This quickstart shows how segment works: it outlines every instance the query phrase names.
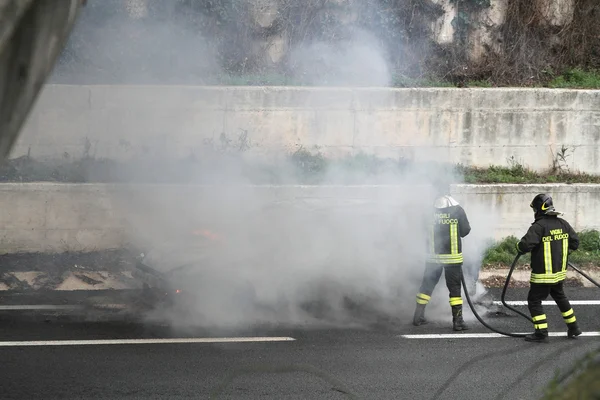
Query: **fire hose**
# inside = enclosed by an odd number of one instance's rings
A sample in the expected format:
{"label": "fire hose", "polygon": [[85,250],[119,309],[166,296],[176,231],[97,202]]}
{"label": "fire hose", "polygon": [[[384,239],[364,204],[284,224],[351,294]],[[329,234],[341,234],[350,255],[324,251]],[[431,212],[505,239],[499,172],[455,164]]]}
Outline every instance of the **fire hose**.
{"label": "fire hose", "polygon": [[[490,330],[499,334],[510,337],[521,338],[525,337],[528,334],[521,334],[517,333],[505,332],[493,327],[485,322],[482,317],[478,314],[472,301],[470,297],[468,289],[463,275],[461,270],[461,279],[466,298],[469,306],[471,310],[479,322],[484,326]],[[511,266],[505,282],[502,294],[502,304],[508,308],[527,318],[528,321],[532,322],[531,318],[522,313],[507,305],[504,299],[505,294],[515,267],[520,256],[519,253],[514,260]]]}
{"label": "fire hose", "polygon": [[[496,333],[509,337],[522,338],[528,334],[522,333],[524,334],[517,333],[505,332],[493,327],[484,321],[482,317],[478,314],[470,297],[464,277],[461,270],[461,280],[467,301],[471,310],[479,322],[488,329]],[[517,254],[509,270],[501,295],[501,302],[505,307],[526,319],[531,323],[533,323],[531,317],[507,304],[505,300],[506,291],[510,283],[510,279],[519,259],[522,254]],[[600,284],[592,278],[570,262],[568,262],[567,265],[586,279],[599,288],[600,288]]]}

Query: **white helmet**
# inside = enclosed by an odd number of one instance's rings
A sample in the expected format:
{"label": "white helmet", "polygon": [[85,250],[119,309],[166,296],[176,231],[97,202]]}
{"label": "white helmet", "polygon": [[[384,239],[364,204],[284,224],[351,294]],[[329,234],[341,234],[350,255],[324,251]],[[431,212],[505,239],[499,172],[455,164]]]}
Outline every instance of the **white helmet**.
{"label": "white helmet", "polygon": [[434,203],[434,207],[440,209],[459,205],[459,204],[454,198],[449,195],[445,195],[436,199]]}

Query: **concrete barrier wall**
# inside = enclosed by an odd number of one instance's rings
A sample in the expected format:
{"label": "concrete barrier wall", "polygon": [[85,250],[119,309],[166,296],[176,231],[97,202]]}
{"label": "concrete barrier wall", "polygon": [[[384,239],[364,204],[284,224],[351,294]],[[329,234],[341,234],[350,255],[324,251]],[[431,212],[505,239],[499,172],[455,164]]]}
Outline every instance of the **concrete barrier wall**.
{"label": "concrete barrier wall", "polygon": [[236,145],[249,145],[248,154],[273,155],[303,147],[310,150],[317,148],[331,157],[361,152],[419,160],[442,160],[476,166],[506,165],[510,159],[538,170],[549,169],[562,147],[567,150],[562,165],[581,172],[600,173],[600,91],[539,89],[421,89],[250,87],[109,86],[48,85],[44,89],[12,154],[14,158],[27,154],[39,158],[77,158],[87,155],[123,160],[139,157],[181,158],[202,153],[209,146],[220,143],[221,133]]}
{"label": "concrete barrier wall", "polygon": [[[45,252],[86,251],[115,248],[127,245],[132,238],[143,239],[144,235],[151,235],[156,241],[158,233],[163,234],[165,242],[179,233],[212,226],[202,221],[228,221],[233,224],[243,225],[251,218],[264,224],[264,232],[279,235],[275,227],[286,219],[297,218],[301,227],[303,220],[297,210],[301,209],[310,214],[324,211],[329,215],[334,210],[346,209],[352,214],[357,210],[375,215],[369,221],[374,225],[378,214],[389,220],[386,215],[399,215],[399,223],[414,216],[406,204],[398,210],[396,199],[406,195],[406,186],[247,186],[242,188],[201,186],[157,185],[122,186],[117,185],[32,183],[28,184],[0,184],[0,252]],[[473,220],[473,228],[479,238],[499,238],[509,235],[522,236],[532,221],[532,212],[528,205],[535,194],[543,192],[553,195],[555,203],[577,230],[594,228],[600,230],[600,185],[459,185],[453,188],[454,195],[463,205]],[[293,240],[294,232],[288,237],[280,240]],[[173,224],[174,212],[180,220]]]}

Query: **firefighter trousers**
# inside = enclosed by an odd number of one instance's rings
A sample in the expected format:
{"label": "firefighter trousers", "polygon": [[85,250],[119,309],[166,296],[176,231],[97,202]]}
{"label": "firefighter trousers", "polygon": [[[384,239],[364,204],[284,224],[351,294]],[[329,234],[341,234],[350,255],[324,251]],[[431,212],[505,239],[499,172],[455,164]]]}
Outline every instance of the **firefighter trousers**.
{"label": "firefighter trousers", "polygon": [[569,328],[576,326],[576,317],[568,299],[564,292],[563,284],[564,280],[556,284],[549,284],[531,283],[528,298],[528,307],[532,317],[534,325],[536,330],[546,330],[548,327],[547,320],[542,303],[549,295],[553,298],[561,312],[564,320]]}
{"label": "firefighter trousers", "polygon": [[419,292],[420,292],[417,296],[417,303],[424,305],[428,303],[434,290],[440,279],[443,271],[444,273],[447,287],[449,292],[450,302],[450,306],[458,306],[463,304],[461,294],[461,284],[462,264],[439,264],[427,263]]}

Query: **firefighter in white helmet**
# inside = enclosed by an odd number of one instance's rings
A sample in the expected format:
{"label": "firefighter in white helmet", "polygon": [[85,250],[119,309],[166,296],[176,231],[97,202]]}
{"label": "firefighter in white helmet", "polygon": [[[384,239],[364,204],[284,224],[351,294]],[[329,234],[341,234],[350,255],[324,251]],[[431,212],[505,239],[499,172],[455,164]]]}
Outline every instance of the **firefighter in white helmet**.
{"label": "firefighter in white helmet", "polygon": [[427,323],[424,314],[425,308],[430,300],[431,295],[441,276],[444,271],[447,288],[449,292],[449,301],[451,308],[453,320],[453,329],[457,331],[468,330],[468,326],[464,321],[462,313],[463,303],[461,292],[461,282],[463,258],[462,251],[462,238],[468,235],[471,229],[467,216],[464,210],[450,194],[450,185],[446,183],[437,183],[436,188],[436,198],[433,205],[433,219],[429,228],[427,247],[428,251],[424,275],[419,292],[416,297],[416,307],[412,323],[417,326]]}

